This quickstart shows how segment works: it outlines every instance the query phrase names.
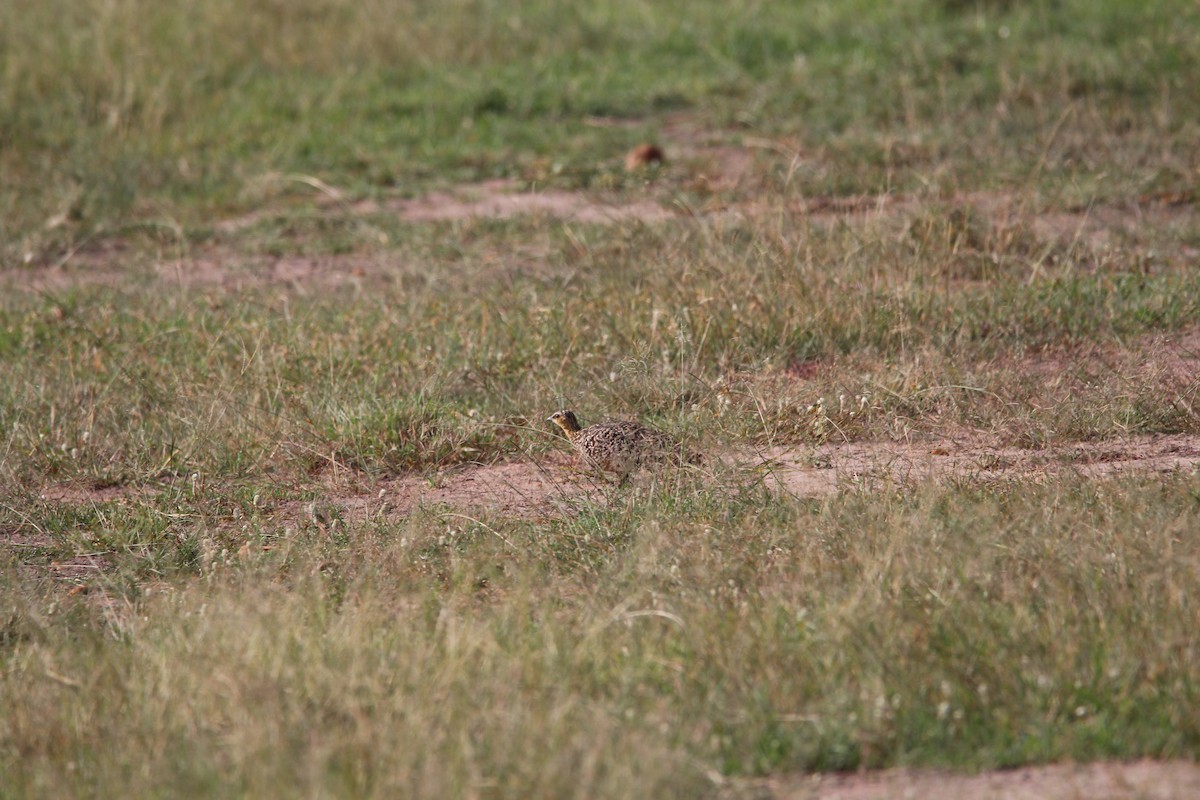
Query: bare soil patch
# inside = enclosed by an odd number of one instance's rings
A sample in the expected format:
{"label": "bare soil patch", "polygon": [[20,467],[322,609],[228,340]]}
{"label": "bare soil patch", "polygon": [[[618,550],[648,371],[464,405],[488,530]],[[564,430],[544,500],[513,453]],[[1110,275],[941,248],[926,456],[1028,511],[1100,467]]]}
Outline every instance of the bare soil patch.
{"label": "bare soil patch", "polygon": [[[675,145],[666,144],[670,182],[686,187],[710,201],[688,208],[651,184],[644,189],[577,191],[529,188],[529,183],[507,178],[457,186],[418,197],[348,202],[332,189],[318,200],[318,213],[334,218],[387,215],[413,223],[437,223],[528,216],[588,224],[655,224],[685,219],[734,220],[783,213],[821,225],[842,224],[861,225],[890,220],[901,226],[923,214],[959,211],[989,228],[992,239],[1029,236],[1035,247],[1083,247],[1098,260],[1114,248],[1135,247],[1146,240],[1146,230],[1161,231],[1195,222],[1195,197],[1164,199],[1151,197],[1118,204],[1059,210],[1038,210],[1029,199],[1005,192],[977,192],[939,198],[898,195],[783,197],[763,202],[752,189],[765,167],[776,168],[784,155],[773,142],[750,139],[735,145],[721,139],[710,141],[695,131],[682,130]],[[236,242],[165,248],[157,258],[139,254],[119,238],[84,243],[51,264],[0,269],[0,286],[37,291],[60,290],[76,285],[118,285],[135,273],[179,287],[217,287],[233,291],[253,286],[278,285],[300,292],[398,279],[413,266],[398,263],[384,252],[313,256],[249,256],[238,251]],[[272,215],[269,207],[217,223],[215,228],[223,237],[234,236]],[[1196,258],[1200,251],[1181,244],[1173,253],[1157,252],[1155,258]],[[498,264],[495,269],[512,270],[512,265]]]}
{"label": "bare soil patch", "polygon": [[1058,764],[964,775],[943,772],[900,769],[850,775],[811,775],[768,779],[759,786],[767,796],[779,800],[932,800],[1185,800],[1200,796],[1200,765],[1182,761],[1157,762],[1144,760],[1128,763]]}
{"label": "bare soil patch", "polygon": [[100,486],[72,483],[60,483],[45,487],[39,494],[39,499],[67,503],[94,503],[116,501],[129,497],[138,491],[132,487],[122,484]]}
{"label": "bare soil patch", "polygon": [[880,442],[829,444],[811,448],[777,447],[765,449],[757,463],[738,459],[738,465],[763,470],[769,484],[783,491],[803,497],[826,495],[845,488],[877,486],[882,483],[907,484],[923,481],[1029,479],[1069,473],[1096,479],[1126,474],[1155,474],[1195,470],[1200,464],[1200,437],[1188,435],[1143,436],[1117,441],[1079,443],[1061,448],[1027,449],[999,446],[977,439],[923,441],[918,443]]}
{"label": "bare soil patch", "polygon": [[[989,482],[1042,479],[1065,474],[1096,480],[1131,475],[1189,474],[1200,468],[1200,436],[1188,434],[1145,436],[1036,449],[1000,445],[975,433],[955,439],[931,439],[909,442],[878,441],[777,446],[721,453],[706,467],[690,468],[705,482],[763,483],[774,490],[801,498],[821,497],[844,491],[954,480]],[[555,452],[526,460],[451,467],[432,474],[373,479],[347,472],[321,486],[321,502],[288,502],[274,512],[284,521],[324,523],[335,518],[352,525],[376,518],[397,520],[420,510],[452,512],[531,520],[562,518],[575,513],[581,503],[604,503],[626,490],[584,469],[572,454]],[[138,492],[130,487],[89,488],[73,485],[51,485],[42,490],[41,497],[67,503],[119,502]],[[8,531],[3,536],[8,543],[42,541],[31,531]],[[672,475],[644,473],[632,485],[633,492]]]}
{"label": "bare soil patch", "polygon": [[[971,481],[985,484],[1046,479],[1059,474],[1099,480],[1140,475],[1192,474],[1200,468],[1200,435],[1147,436],[1038,449],[1002,446],[971,433],[957,439],[933,439],[916,442],[857,442],[816,445],[785,445],[711,455],[708,465],[688,468],[687,480],[697,479],[703,484],[751,485],[760,482],[775,492],[799,498],[818,498],[841,492],[897,489],[925,482]],[[328,528],[360,525],[374,520],[396,522],[418,512],[468,520],[520,519],[538,522],[573,517],[584,505],[604,505],[681,476],[673,472],[643,473],[625,488],[586,470],[571,453],[554,452],[522,460],[452,467],[430,474],[374,478],[343,469],[304,489],[321,499],[287,501],[263,511],[267,525]],[[137,486],[93,488],[71,484],[48,485],[40,493],[41,499],[70,504],[127,502],[141,493]],[[26,552],[55,547],[56,540],[33,526],[18,524],[0,528],[0,546]],[[83,554],[48,565],[55,578],[77,581],[106,566],[102,553]]]}
{"label": "bare soil patch", "polygon": [[[821,497],[844,491],[954,480],[989,482],[1040,479],[1068,473],[1091,479],[1192,472],[1200,468],[1200,436],[1190,435],[1137,436],[1118,441],[1079,443],[1059,448],[1029,449],[997,445],[975,435],[956,440],[929,440],[918,442],[859,442],[818,445],[790,445],[723,453],[711,467],[693,468],[704,482],[764,483],[775,491],[802,498]],[[584,503],[604,504],[626,492],[644,489],[655,480],[672,480],[674,475],[644,473],[628,488],[621,488],[584,470],[571,454],[554,453],[527,460],[451,468],[429,476],[407,476],[330,486],[322,503],[288,503],[281,512],[284,519],[322,524],[321,518],[339,518],[348,525],[374,518],[398,519],[420,510],[539,521],[570,516]]]}
{"label": "bare soil patch", "polygon": [[356,210],[366,213],[390,211],[407,221],[420,222],[449,221],[476,218],[505,219],[520,215],[540,215],[584,223],[608,223],[634,221],[657,222],[677,216],[675,211],[650,200],[623,200],[609,193],[588,193],[557,190],[517,191],[519,184],[511,180],[498,180],[431,194],[411,200],[397,200],[380,207],[373,203],[358,206]]}
{"label": "bare soil patch", "polygon": [[336,518],[351,525],[378,518],[391,519],[402,518],[420,510],[436,513],[462,513],[534,520],[564,517],[581,501],[603,501],[606,484],[579,470],[570,456],[555,453],[526,461],[503,462],[489,465],[457,466],[424,476],[408,475],[374,481],[345,481],[337,486],[330,486],[322,502],[289,502],[280,510],[283,518],[302,523],[324,524],[326,519]]}
{"label": "bare soil patch", "polygon": [[186,255],[152,260],[148,263],[131,263],[125,260],[111,261],[103,254],[80,252],[67,262],[32,270],[0,272],[0,285],[10,282],[32,292],[61,291],[76,286],[118,286],[129,283],[134,276],[165,286],[187,289],[216,289],[231,293],[262,286],[278,286],[300,294],[331,288],[352,287],[403,277],[407,267],[384,257],[356,254],[321,256],[244,256],[220,246],[212,246],[192,251]]}

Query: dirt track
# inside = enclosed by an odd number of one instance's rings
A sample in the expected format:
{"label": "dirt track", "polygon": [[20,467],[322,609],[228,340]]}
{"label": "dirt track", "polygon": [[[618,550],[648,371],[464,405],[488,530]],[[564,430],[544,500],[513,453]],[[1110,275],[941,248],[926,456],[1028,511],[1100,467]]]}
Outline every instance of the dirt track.
{"label": "dirt track", "polygon": [[[744,485],[761,482],[773,490],[800,497],[823,497],[839,491],[911,486],[919,482],[964,479],[983,481],[1026,480],[1064,474],[1093,478],[1190,472],[1200,467],[1200,435],[1131,437],[1123,440],[1075,444],[1059,449],[1034,450],[996,446],[980,441],[940,441],[915,443],[875,442],[779,447],[724,453],[711,466],[695,470],[701,481]],[[403,476],[366,484],[351,480],[329,488],[326,504],[350,524],[369,518],[406,516],[421,508],[535,520],[568,516],[582,502],[603,503],[619,489],[579,469],[575,459],[564,452],[547,456],[485,465],[450,468],[434,477]],[[645,486],[655,477],[643,473],[633,486]],[[290,511],[300,518],[307,513],[298,503]],[[46,496],[53,498],[63,490],[51,489]]]}

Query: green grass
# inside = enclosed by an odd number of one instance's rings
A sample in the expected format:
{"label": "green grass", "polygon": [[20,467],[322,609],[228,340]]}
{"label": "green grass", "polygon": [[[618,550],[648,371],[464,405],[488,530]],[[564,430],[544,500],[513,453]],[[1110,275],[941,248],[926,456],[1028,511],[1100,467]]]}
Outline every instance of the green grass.
{"label": "green grass", "polygon": [[[97,785],[125,785],[134,791],[400,793],[433,796],[481,790],[497,795],[622,795],[647,789],[679,797],[712,791],[705,770],[745,776],[779,771],[926,763],[987,768],[1048,760],[1188,755],[1197,747],[1195,618],[1187,598],[1198,577],[1194,541],[1200,486],[1193,477],[1109,485],[1070,480],[1041,488],[920,488],[789,503],[762,493],[650,496],[602,515],[537,525],[491,521],[448,528],[435,514],[357,530],[349,545],[307,528],[237,555],[206,522],[193,526],[202,553],[132,599],[120,591],[106,610],[57,600],[53,588],[6,571],[3,693],[11,710],[0,728],[10,789],[72,794]],[[141,558],[134,548],[113,556],[121,563]]]}
{"label": "green grass", "polygon": [[[660,129],[668,114],[686,110],[701,129],[775,137],[800,156],[786,190],[808,194],[1037,185],[1066,203],[1192,188],[1200,96],[1187,76],[1196,72],[1200,22],[1191,2],[1161,2],[1135,10],[1123,2],[907,3],[758,2],[736,8],[713,4],[613,2],[580,6],[463,2],[435,11],[418,4],[349,4],[335,0],[239,9],[217,0],[194,4],[14,2],[0,12],[0,50],[6,54],[0,101],[3,236],[8,259],[59,253],[64,244],[95,233],[112,234],[144,222],[191,225],[288,191],[280,175],[307,173],[359,196],[500,175],[591,184],[628,146]],[[586,124],[593,115],[631,118],[635,128],[615,131]],[[544,169],[551,161],[565,168],[558,179]]]}
{"label": "green grass", "polygon": [[[1185,374],[1144,363],[1155,335],[1189,332],[1200,314],[1200,279],[1185,260],[1147,272],[1123,259],[1097,268],[1082,248],[1034,274],[1024,253],[992,252],[988,280],[947,279],[943,274],[984,256],[941,242],[914,244],[883,229],[815,231],[806,223],[764,222],[739,227],[592,229],[569,237],[522,222],[411,229],[385,255],[401,265],[399,279],[291,297],[272,289],[161,291],[130,276],[117,285],[12,295],[0,304],[0,346],[9,378],[0,389],[0,415],[10,456],[0,464],[5,481],[34,488],[49,479],[128,483],[195,472],[238,479],[303,473],[330,455],[368,472],[422,469],[546,449],[551,439],[502,427],[537,420],[566,402],[584,412],[638,415],[715,440],[814,441],[804,410],[819,398],[851,397],[847,413],[866,396],[869,414],[834,420],[866,438],[892,435],[898,414],[929,430],[949,424],[994,430],[1010,441],[1078,440],[1131,432],[1197,432],[1196,383]],[[531,246],[544,247],[551,274],[515,275],[496,267]],[[784,370],[799,361],[826,365],[820,380],[786,380]],[[1112,351],[1098,363],[1071,354],[1089,343]],[[1063,365],[1048,382],[1039,358]],[[465,244],[447,253],[438,244],[448,235]]]}
{"label": "green grass", "polygon": [[[1200,287],[1195,182],[1200,139],[1200,20],[1193,2],[1020,2],[588,3],[286,3],[17,2],[0,6],[0,664],[0,770],[6,795],[711,797],[784,772],[908,766],[972,770],[1056,761],[1200,756],[1196,530],[1200,492],[1196,475],[1081,477],[1068,469],[845,484],[820,500],[767,491],[757,471],[720,464],[577,498],[527,517],[428,502],[410,513],[388,512],[380,487],[433,488],[476,466],[531,461],[568,484],[545,415],[569,405],[587,422],[615,415],[645,420],[716,456],[781,446],[819,467],[817,445],[901,441],[951,449],[959,439],[1046,449],[1053,468],[1082,441],[1120,443],[1132,435],[1200,435]],[[655,202],[681,213],[664,221],[593,224],[538,215],[417,224],[393,212],[395,201],[494,177],[610,203]],[[884,213],[805,214],[803,201],[890,194]],[[648,138],[667,146],[669,162],[646,175],[624,174],[623,152]],[[732,152],[749,153],[741,180],[721,181]]]}

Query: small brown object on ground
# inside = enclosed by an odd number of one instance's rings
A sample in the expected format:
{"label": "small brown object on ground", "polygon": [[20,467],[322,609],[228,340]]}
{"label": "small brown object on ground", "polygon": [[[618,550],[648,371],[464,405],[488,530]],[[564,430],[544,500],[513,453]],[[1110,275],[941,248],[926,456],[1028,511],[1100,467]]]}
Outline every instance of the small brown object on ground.
{"label": "small brown object on ground", "polygon": [[700,463],[699,455],[686,451],[681,444],[666,434],[634,422],[624,421],[604,422],[582,428],[573,411],[564,409],[555,412],[547,419],[560,427],[575,448],[589,464],[603,471],[616,472],[622,483],[634,472],[643,467],[663,463]]}
{"label": "small brown object on ground", "polygon": [[633,172],[655,163],[661,164],[665,162],[665,154],[660,147],[652,143],[643,143],[630,150],[625,159],[625,169],[629,172]]}

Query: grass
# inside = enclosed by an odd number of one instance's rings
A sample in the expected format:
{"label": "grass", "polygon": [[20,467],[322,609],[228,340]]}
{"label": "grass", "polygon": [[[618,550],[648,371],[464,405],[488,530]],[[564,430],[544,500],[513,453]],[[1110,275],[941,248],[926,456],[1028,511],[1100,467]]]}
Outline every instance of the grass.
{"label": "grass", "polygon": [[[10,366],[0,405],[11,457],[0,468],[8,481],[33,487],[47,479],[140,482],[165,472],[262,478],[283,469],[301,473],[331,453],[368,471],[420,468],[543,449],[549,440],[509,436],[495,424],[521,424],[565,403],[582,405],[581,412],[647,415],[664,425],[713,431],[713,438],[812,441],[802,410],[823,396],[869,397],[871,413],[850,423],[863,435],[886,436],[899,413],[927,429],[950,424],[1003,431],[1009,440],[1096,438],[1126,432],[1196,432],[1196,381],[1176,371],[1147,367],[1140,352],[1161,335],[1190,331],[1199,312],[1200,284],[1186,260],[1147,273],[1118,264],[1080,267],[1083,252],[1033,275],[1027,263],[1003,261],[989,280],[948,280],[935,273],[979,256],[943,243],[914,245],[871,230],[814,231],[805,223],[762,223],[733,235],[720,228],[591,230],[592,243],[516,222],[457,229],[458,239],[478,242],[463,253],[437,253],[434,244],[451,229],[413,230],[387,256],[411,267],[413,279],[295,299],[268,289],[160,292],[134,284],[12,295],[0,310],[1,349]],[[495,267],[541,239],[552,276],[513,274]],[[784,371],[796,362],[829,365],[821,381],[790,381]],[[1072,351],[1094,344],[1111,352],[1071,373]],[[1065,368],[1051,382],[1036,359]]]}
{"label": "grass", "polygon": [[[615,1],[581,8],[461,2],[456,14],[435,14],[418,4],[351,4],[319,0],[234,14],[219,0],[184,7],[140,2],[82,3],[8,3],[0,20],[0,47],[7,55],[0,114],[5,189],[0,197],[8,259],[54,254],[83,236],[124,232],[146,222],[186,227],[297,189],[279,176],[307,173],[357,195],[501,175],[579,185],[600,181],[621,149],[656,131],[671,111],[688,111],[706,126],[775,137],[800,159],[786,181],[788,191],[810,194],[1037,185],[1065,203],[1192,188],[1197,91],[1185,77],[1196,70],[1196,10],[1187,2],[1161,2],[1143,13],[1120,2],[916,3],[893,9],[877,3],[756,3],[746,8]],[[638,124],[625,131],[587,125],[597,115],[634,119]]]}
{"label": "grass", "polygon": [[[819,444],[903,440],[951,447],[958,436],[1067,455],[1079,442],[1200,433],[1196,196],[1199,26],[1193,3],[983,1],[719,4],[458,2],[454,8],[319,0],[235,10],[219,0],[179,5],[119,2],[14,2],[0,7],[0,697],[0,767],[6,795],[709,796],[759,788],[762,775],[912,765],[974,770],[1062,760],[1197,757],[1196,543],[1200,490],[1196,475],[1081,477],[1070,469],[844,485],[820,499],[767,490],[757,472],[711,462],[701,472],[644,480],[530,516],[430,503],[396,514],[379,488],[433,487],[479,465],[533,462],[567,485],[544,415],[566,404],[585,418],[639,417],[718,455],[776,446],[820,466]],[[657,222],[588,223],[539,215],[417,223],[394,211],[403,199],[497,177],[602,203],[653,202],[679,213]],[[664,142],[669,162],[642,176],[620,171],[622,153],[647,138]],[[879,213],[823,213],[862,200]]]}
{"label": "grass", "polygon": [[[6,571],[6,673],[1,689],[13,702],[3,729],[12,787],[73,794],[98,781],[152,794],[182,787],[206,793],[307,792],[445,794],[625,794],[648,787],[674,796],[713,791],[710,771],[736,776],[800,769],[846,769],[894,764],[1001,766],[1055,759],[1188,755],[1197,745],[1194,621],[1186,596],[1195,579],[1196,480],[1181,478],[1112,486],[1072,480],[1046,487],[920,488],[784,503],[762,492],[639,502],[595,516],[537,525],[492,521],[450,526],[433,514],[357,529],[350,545],[308,528],[238,554],[205,522],[194,526],[203,556],[162,573],[139,594],[100,612],[79,604],[49,602]],[[161,546],[161,532],[143,530],[144,545]],[[117,561],[142,558],[132,546]]]}

